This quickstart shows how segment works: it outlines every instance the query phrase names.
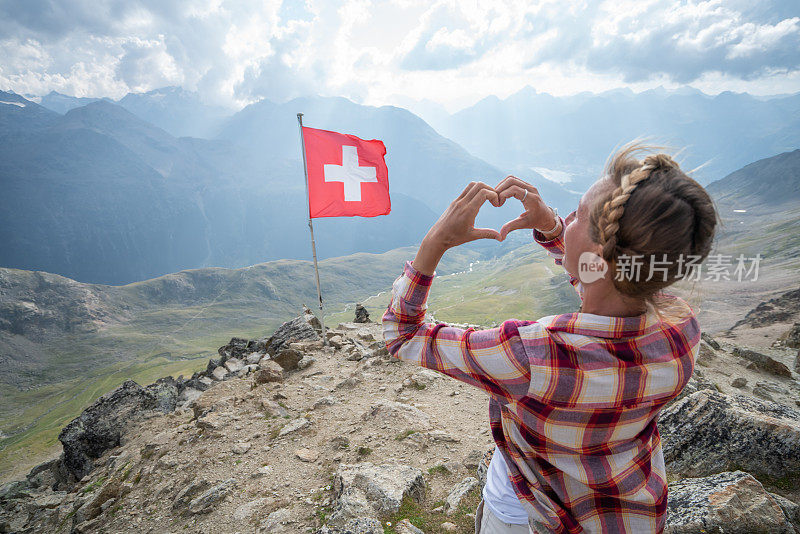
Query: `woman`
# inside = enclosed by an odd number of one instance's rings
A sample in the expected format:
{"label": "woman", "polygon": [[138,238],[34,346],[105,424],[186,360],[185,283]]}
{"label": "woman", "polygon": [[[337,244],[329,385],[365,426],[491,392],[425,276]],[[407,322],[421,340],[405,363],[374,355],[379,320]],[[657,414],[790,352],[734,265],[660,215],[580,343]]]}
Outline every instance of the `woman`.
{"label": "woman", "polygon": [[[698,264],[710,251],[718,217],[708,193],[665,154],[648,154],[641,163],[634,156],[651,148],[630,143],[611,158],[604,174],[582,197],[576,210],[564,220],[548,207],[534,187],[511,175],[494,187],[471,182],[427,233],[412,263],[407,261],[402,274],[393,284],[393,296],[383,319],[385,341],[391,354],[484,389],[490,395],[490,426],[496,446],[476,517],[476,533],[660,532],[664,529],[667,492],[665,468],[656,420],[660,409],[680,393],[692,374],[701,331],[690,305],[661,291],[685,274],[688,259]],[[510,319],[495,329],[462,329],[424,322],[427,297],[438,263],[446,249],[480,238],[502,240],[515,229],[533,229],[533,238],[566,270],[582,301],[580,311],[545,317],[535,321]],[[497,207],[512,197],[521,201],[526,212],[497,230],[473,228],[476,214],[486,200]]]}

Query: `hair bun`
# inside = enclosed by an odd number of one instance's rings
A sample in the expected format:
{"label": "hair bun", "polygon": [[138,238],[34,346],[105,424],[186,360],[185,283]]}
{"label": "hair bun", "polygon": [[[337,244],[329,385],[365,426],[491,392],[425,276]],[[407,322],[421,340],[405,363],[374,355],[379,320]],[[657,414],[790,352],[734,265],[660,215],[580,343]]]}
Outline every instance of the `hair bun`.
{"label": "hair bun", "polygon": [[645,157],[643,161],[643,166],[649,168],[650,170],[678,168],[678,165],[669,155],[662,153],[652,154]]}

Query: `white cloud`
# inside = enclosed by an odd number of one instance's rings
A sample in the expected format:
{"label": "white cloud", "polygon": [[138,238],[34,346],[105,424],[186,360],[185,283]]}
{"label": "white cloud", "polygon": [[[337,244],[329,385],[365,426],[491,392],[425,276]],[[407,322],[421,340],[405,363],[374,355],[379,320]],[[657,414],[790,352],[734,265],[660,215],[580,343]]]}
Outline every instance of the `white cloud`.
{"label": "white cloud", "polygon": [[340,95],[373,104],[391,103],[394,98],[437,101],[452,110],[490,94],[506,96],[527,85],[558,95],[624,86],[639,90],[660,84],[671,85],[691,83],[711,93],[733,88],[764,94],[800,90],[797,73],[800,68],[800,13],[794,1],[752,3],[744,0],[605,1],[515,0],[467,3],[454,0],[349,0],[342,2],[315,0],[202,0],[188,4],[172,0],[143,0],[133,3],[122,0],[32,0],[14,5],[0,3],[0,88],[41,95],[52,89],[82,96],[121,96],[128,91],[143,91],[166,85],[179,84],[198,91],[209,102],[239,105],[265,97],[278,101],[304,94]]}

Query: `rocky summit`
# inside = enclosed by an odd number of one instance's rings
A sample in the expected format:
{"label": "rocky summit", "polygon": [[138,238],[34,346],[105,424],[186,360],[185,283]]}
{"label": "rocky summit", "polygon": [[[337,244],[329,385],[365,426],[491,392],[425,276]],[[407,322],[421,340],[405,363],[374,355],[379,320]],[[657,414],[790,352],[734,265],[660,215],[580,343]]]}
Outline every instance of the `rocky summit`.
{"label": "rocky summit", "polygon": [[[188,532],[356,534],[474,532],[474,517],[493,448],[485,393],[443,375],[390,357],[383,342],[381,327],[357,308],[354,322],[340,324],[323,335],[320,323],[308,309],[279,327],[272,335],[256,339],[232,338],[202,370],[188,379],[167,377],[145,386],[129,381],[95,401],[61,430],[62,455],[32,469],[26,478],[0,487],[0,533]],[[693,376],[680,397],[661,410],[659,425],[669,478],[668,533],[800,533],[800,389],[792,359],[796,334],[793,329],[768,349],[738,346],[704,334]]]}

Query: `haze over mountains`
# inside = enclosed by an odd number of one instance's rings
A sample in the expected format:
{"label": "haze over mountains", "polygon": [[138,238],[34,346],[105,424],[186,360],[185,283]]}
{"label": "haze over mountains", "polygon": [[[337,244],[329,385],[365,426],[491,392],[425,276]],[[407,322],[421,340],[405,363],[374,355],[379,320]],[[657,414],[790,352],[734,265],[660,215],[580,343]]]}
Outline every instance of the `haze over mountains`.
{"label": "haze over mountains", "polygon": [[[636,94],[623,90],[558,98],[526,89],[504,100],[489,98],[452,116],[435,119],[444,137],[417,116],[401,108],[361,106],[343,98],[302,98],[281,104],[263,100],[226,117],[224,109],[203,104],[196,94],[174,87],[128,95],[116,102],[106,99],[80,99],[50,92],[38,104],[12,93],[0,93],[0,181],[4,193],[0,201],[0,266],[54,272],[83,282],[127,283],[185,269],[210,266],[237,267],[280,258],[311,259],[296,114],[304,111],[306,125],[385,140],[393,206],[390,216],[371,218],[333,218],[314,221],[319,256],[323,258],[359,252],[380,252],[415,243],[469,180],[478,179],[494,184],[511,171],[535,184],[549,203],[568,213],[616,145],[646,131],[678,146],[687,145],[684,168],[709,161],[694,177],[705,184],[757,159],[800,147],[800,95],[764,99],[744,94],[723,93],[713,98],[691,89],[670,92],[654,90]],[[478,225],[496,227],[519,213],[519,206],[512,202],[502,208],[482,210]]]}
{"label": "haze over mountains", "polygon": [[695,177],[702,185],[717,180],[747,164],[800,146],[800,94],[767,98],[726,91],[712,97],[690,87],[669,91],[661,87],[637,94],[626,88],[597,94],[586,92],[566,97],[556,97],[527,87],[505,99],[490,96],[437,124],[441,132],[487,162],[520,168],[542,167],[564,171],[574,175],[575,187],[582,190],[598,176],[606,159],[615,147],[639,136],[650,136],[654,142],[685,150],[679,160],[686,171],[705,164]]}

